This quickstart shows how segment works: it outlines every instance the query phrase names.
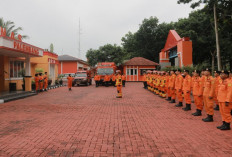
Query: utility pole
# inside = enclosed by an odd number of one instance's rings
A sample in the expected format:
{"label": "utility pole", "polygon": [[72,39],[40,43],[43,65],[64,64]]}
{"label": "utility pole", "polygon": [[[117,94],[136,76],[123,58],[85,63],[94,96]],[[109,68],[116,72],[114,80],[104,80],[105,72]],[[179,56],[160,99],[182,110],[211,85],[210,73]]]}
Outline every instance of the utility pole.
{"label": "utility pole", "polygon": [[78,58],[81,59],[81,36],[80,38],[81,34],[81,28],[80,17],[79,19],[79,41],[78,45],[79,43],[78,52]]}
{"label": "utility pole", "polygon": [[222,67],[221,65],[221,61],[220,48],[219,42],[218,27],[217,19],[216,8],[216,1],[214,4],[214,18],[215,30],[216,44],[217,56],[218,70],[220,71]]}

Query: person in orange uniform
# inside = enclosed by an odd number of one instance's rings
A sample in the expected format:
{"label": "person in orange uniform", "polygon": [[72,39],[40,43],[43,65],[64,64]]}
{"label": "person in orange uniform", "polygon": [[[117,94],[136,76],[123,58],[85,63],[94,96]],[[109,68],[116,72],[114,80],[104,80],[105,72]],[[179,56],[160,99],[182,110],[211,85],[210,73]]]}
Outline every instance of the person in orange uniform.
{"label": "person in orange uniform", "polygon": [[179,68],[176,72],[177,77],[176,78],[175,83],[175,87],[177,98],[179,102],[179,103],[174,106],[178,107],[182,107],[183,105],[183,98],[182,93],[183,79],[183,75],[182,77],[181,72]]}
{"label": "person in orange uniform", "polygon": [[200,80],[199,84],[200,86],[199,87],[199,91],[198,95],[199,99],[199,104],[203,104],[201,105],[204,106],[203,101],[203,95],[204,89],[204,85],[206,78],[205,73],[204,75],[204,70],[201,71],[201,76],[199,82]]}
{"label": "person in orange uniform", "polygon": [[147,79],[147,75],[145,70],[143,73],[143,79],[144,89],[147,89],[147,80],[146,82]]}
{"label": "person in orange uniform", "polygon": [[227,71],[222,70],[220,75],[221,79],[218,86],[219,86],[218,90],[217,99],[219,103],[219,106],[222,119],[223,124],[222,125],[217,127],[218,129],[225,130],[230,130],[231,114],[230,115],[231,109],[231,108],[228,101],[227,103],[227,96],[229,93],[229,89],[231,85],[229,82],[228,78],[229,76],[229,72]]}
{"label": "person in orange uniform", "polygon": [[122,81],[123,87],[125,87],[126,81],[126,77],[123,73],[122,76]]}
{"label": "person in orange uniform", "polygon": [[[230,85],[228,91],[229,93],[227,97],[227,103],[228,101],[231,105],[232,103],[232,88]],[[231,85],[232,83],[232,70],[229,70],[231,71],[227,71],[229,72],[229,76],[228,81]],[[232,114],[232,106],[231,108],[231,116]]]}
{"label": "person in orange uniform", "polygon": [[100,80],[100,76],[99,75],[95,75],[94,78],[96,87],[100,86],[99,85]]}
{"label": "person in orange uniform", "polygon": [[117,86],[115,85],[116,83],[116,78],[115,74],[112,74],[112,83],[115,88]]}
{"label": "person in orange uniform", "polygon": [[167,99],[164,100],[170,101],[171,100],[170,91],[168,85],[169,87],[169,81],[170,77],[169,72],[170,71],[165,72],[165,94],[167,98]]}
{"label": "person in orange uniform", "polygon": [[196,106],[196,112],[191,115],[196,116],[201,116],[202,114],[203,106],[202,99],[201,101],[202,97],[197,96],[199,95],[200,87],[200,80],[201,82],[200,78],[201,80],[200,75],[200,71],[196,70],[195,69],[194,74],[193,72],[194,77],[192,77],[192,93],[194,98],[194,102]]}
{"label": "person in orange uniform", "polygon": [[45,72],[45,74],[43,78],[44,78],[44,90],[47,91],[48,83],[48,79],[47,72]]}
{"label": "person in orange uniform", "polygon": [[213,118],[214,112],[213,105],[214,101],[213,98],[215,94],[215,79],[211,76],[210,75],[211,72],[210,71],[207,67],[205,71],[204,72],[204,73],[206,77],[204,84],[203,95],[203,100],[205,108],[207,115],[207,117],[202,119],[204,122],[213,122]]}
{"label": "person in orange uniform", "polygon": [[183,73],[185,77],[184,76],[183,87],[182,89],[184,93],[184,97],[186,105],[186,107],[182,109],[185,111],[187,111],[191,110],[191,96],[190,98],[191,93],[192,83],[192,79],[190,75],[189,74],[189,70],[184,70],[184,73]]}
{"label": "person in orange uniform", "polygon": [[42,73],[39,73],[39,87],[41,93],[43,90],[43,78]]}
{"label": "person in orange uniform", "polygon": [[116,82],[117,90],[118,96],[117,94],[116,98],[122,98],[122,76],[119,74],[121,73],[120,70],[117,70],[116,73]]}
{"label": "person in orange uniform", "polygon": [[109,85],[110,78],[109,75],[105,75],[104,78],[104,82],[106,87],[110,86]]}
{"label": "person in orange uniform", "polygon": [[217,98],[218,91],[219,85],[219,83],[221,79],[220,75],[220,71],[214,71],[215,81],[215,92],[214,99],[216,106],[214,109],[215,110],[219,110],[219,106]]}
{"label": "person in orange uniform", "polygon": [[71,89],[73,80],[74,79],[71,75],[70,73],[68,77],[67,76],[68,83],[68,87],[69,91],[73,90]]}
{"label": "person in orange uniform", "polygon": [[176,77],[175,72],[176,71],[172,70],[170,72],[171,77],[170,75],[169,86],[168,86],[170,90],[171,99],[170,103],[175,103],[176,101],[175,100],[176,96],[175,89],[175,83]]}
{"label": "person in orange uniform", "polygon": [[34,81],[35,79],[36,92],[40,91],[39,90],[39,78],[38,74],[35,74],[35,76]]}

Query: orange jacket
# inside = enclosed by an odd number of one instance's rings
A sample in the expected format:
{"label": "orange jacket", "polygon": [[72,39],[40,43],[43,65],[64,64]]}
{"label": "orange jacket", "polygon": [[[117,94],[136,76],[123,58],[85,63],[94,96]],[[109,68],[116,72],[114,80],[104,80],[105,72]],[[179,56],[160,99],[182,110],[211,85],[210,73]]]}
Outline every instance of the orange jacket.
{"label": "orange jacket", "polygon": [[95,81],[100,81],[100,76],[99,75],[95,75],[94,78]]}
{"label": "orange jacket", "polygon": [[202,76],[200,79],[199,86],[200,84],[199,95],[202,96],[203,94],[204,89],[204,85],[206,78],[206,76]]}
{"label": "orange jacket", "polygon": [[180,73],[176,78],[175,83],[175,89],[177,90],[182,89],[183,81],[183,77]]}
{"label": "orange jacket", "polygon": [[110,77],[107,75],[105,75],[104,80],[104,82],[109,81],[110,81]]}
{"label": "orange jacket", "polygon": [[43,83],[43,76],[39,76],[39,82],[42,83]]}
{"label": "orange jacket", "polygon": [[43,79],[44,77],[44,82],[47,83],[48,82],[48,78],[47,75],[44,75]]}
{"label": "orange jacket", "polygon": [[217,96],[218,102],[226,102],[227,93],[228,89],[228,80],[227,79],[225,80],[221,80],[219,81],[218,90],[218,95]]}
{"label": "orange jacket", "polygon": [[218,93],[219,85],[220,80],[222,80],[220,76],[219,76],[215,78],[215,93],[217,94]]}
{"label": "orange jacket", "polygon": [[38,84],[39,84],[39,77],[37,76],[33,79],[35,79],[35,83]]}
{"label": "orange jacket", "polygon": [[121,76],[123,81],[126,81],[126,79],[125,75],[123,75]]}
{"label": "orange jacket", "polygon": [[145,73],[143,76],[143,82],[146,82],[146,79],[147,75]]}
{"label": "orange jacket", "polygon": [[112,75],[112,81],[116,81],[116,76],[114,75]]}
{"label": "orange jacket", "polygon": [[122,84],[122,77],[119,73],[116,77],[116,86],[121,86]]}
{"label": "orange jacket", "polygon": [[169,83],[168,87],[173,88],[175,87],[175,84],[176,76],[177,75],[173,74],[170,76]]}
{"label": "orange jacket", "polygon": [[211,76],[207,77],[206,77],[204,84],[204,87],[203,96],[207,96],[214,97],[215,93],[215,79]]}
{"label": "orange jacket", "polygon": [[226,102],[232,102],[232,79],[228,79],[227,82],[228,80],[228,88],[227,93]]}
{"label": "orange jacket", "polygon": [[194,96],[198,96],[200,92],[200,84],[201,78],[199,77],[193,77],[192,79],[192,83],[193,89],[192,87],[193,94]]}
{"label": "orange jacket", "polygon": [[183,82],[182,90],[185,92],[190,92],[191,91],[192,83],[192,79],[190,75],[186,75]]}
{"label": "orange jacket", "polygon": [[164,80],[165,86],[165,88],[168,88],[169,84],[169,78],[171,77],[166,75]]}

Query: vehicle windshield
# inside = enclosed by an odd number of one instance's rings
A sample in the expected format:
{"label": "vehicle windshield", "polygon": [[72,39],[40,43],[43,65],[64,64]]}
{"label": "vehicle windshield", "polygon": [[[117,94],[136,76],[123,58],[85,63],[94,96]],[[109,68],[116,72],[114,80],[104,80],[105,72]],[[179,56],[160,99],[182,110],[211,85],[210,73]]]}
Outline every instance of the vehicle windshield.
{"label": "vehicle windshield", "polygon": [[100,68],[97,70],[97,74],[100,75],[110,75],[114,73],[114,72],[113,68]]}
{"label": "vehicle windshield", "polygon": [[87,74],[85,73],[78,73],[74,76],[77,77],[87,77]]}

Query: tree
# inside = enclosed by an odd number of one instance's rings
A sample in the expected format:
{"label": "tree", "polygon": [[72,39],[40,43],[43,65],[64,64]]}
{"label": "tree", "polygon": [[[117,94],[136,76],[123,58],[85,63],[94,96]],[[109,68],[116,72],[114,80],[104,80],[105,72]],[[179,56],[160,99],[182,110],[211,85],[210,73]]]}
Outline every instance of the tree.
{"label": "tree", "polygon": [[52,43],[50,45],[50,52],[54,53],[52,52],[54,52],[54,47]]}
{"label": "tree", "polygon": [[122,47],[115,45],[117,44],[112,45],[110,44],[106,44],[106,45],[99,47],[100,48],[96,50],[92,49],[88,50],[86,56],[88,62],[91,66],[95,66],[98,62],[114,62],[118,65],[122,63],[124,59],[125,54],[122,48]]}
{"label": "tree", "polygon": [[225,1],[223,0],[196,0],[198,1],[190,0],[178,0],[178,4],[182,3],[186,4],[187,3],[191,3],[191,7],[193,8],[197,8],[196,7],[200,6],[200,4],[204,3],[209,6],[211,7],[209,8],[213,8],[214,16],[215,33],[216,41],[217,57],[218,66],[218,70],[221,70],[221,57],[219,41],[218,26],[217,11],[217,7],[219,4],[219,2]]}
{"label": "tree", "polygon": [[[11,32],[14,32],[14,35],[17,36],[19,31],[22,31],[23,30],[22,27],[17,27],[17,29],[14,23],[15,22],[10,21],[6,21],[6,23],[3,18],[0,18],[0,27],[7,29],[6,30],[6,35],[9,36],[11,35]],[[25,39],[29,37],[26,35],[22,35],[22,39]]]}
{"label": "tree", "polygon": [[156,62],[159,62],[159,54],[160,50],[164,47],[169,30],[174,28],[174,27],[173,23],[163,23],[159,24],[159,21],[157,17],[151,17],[147,19],[144,19],[137,32],[133,33],[129,32],[122,38],[122,44],[124,49],[127,54],[130,54],[126,57],[132,58],[133,57],[143,57],[152,60]]}

